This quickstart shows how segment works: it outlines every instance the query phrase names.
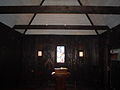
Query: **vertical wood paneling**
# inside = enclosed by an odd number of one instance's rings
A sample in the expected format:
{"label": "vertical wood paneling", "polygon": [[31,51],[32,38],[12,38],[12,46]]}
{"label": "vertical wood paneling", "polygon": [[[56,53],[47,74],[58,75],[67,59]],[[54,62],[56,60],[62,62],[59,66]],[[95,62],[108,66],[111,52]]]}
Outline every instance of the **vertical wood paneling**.
{"label": "vertical wood paneling", "polygon": [[[31,72],[34,68],[34,73],[37,72],[41,72],[47,75],[48,76],[50,76],[51,72],[53,71],[55,67],[59,67],[63,66],[64,67],[68,67],[74,80],[76,80],[75,79],[79,81],[79,80],[84,81],[86,80],[88,82],[92,80],[92,81],[96,81],[91,79],[94,77],[91,75],[97,76],[95,74],[99,71],[94,71],[99,65],[99,47],[98,38],[95,36],[73,36],[51,35],[35,36],[27,35],[29,36],[25,36],[24,45],[24,61],[23,65],[27,68],[24,69],[26,73],[27,72]],[[57,64],[56,61],[56,49],[57,45],[63,45],[65,46],[66,54],[66,59],[65,64]],[[78,55],[78,51],[80,50],[84,50],[85,56],[84,58],[79,58]],[[41,57],[37,57],[37,51],[39,50],[43,50],[43,56]]]}

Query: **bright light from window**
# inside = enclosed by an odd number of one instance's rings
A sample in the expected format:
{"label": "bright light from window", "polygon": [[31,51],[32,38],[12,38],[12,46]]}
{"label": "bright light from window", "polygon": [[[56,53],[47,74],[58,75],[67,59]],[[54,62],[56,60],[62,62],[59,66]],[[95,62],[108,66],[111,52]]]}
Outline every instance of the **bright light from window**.
{"label": "bright light from window", "polygon": [[63,46],[57,46],[57,63],[64,63],[65,61],[65,47]]}

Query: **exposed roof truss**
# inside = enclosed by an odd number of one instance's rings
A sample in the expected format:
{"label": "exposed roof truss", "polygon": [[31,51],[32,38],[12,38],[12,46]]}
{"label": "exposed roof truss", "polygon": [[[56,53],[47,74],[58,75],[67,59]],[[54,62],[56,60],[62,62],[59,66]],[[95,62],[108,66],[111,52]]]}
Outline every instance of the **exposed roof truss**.
{"label": "exposed roof truss", "polygon": [[76,30],[96,30],[94,29],[99,30],[107,30],[110,28],[107,26],[101,26],[93,25],[95,26],[87,25],[16,25],[12,28],[17,29],[63,29]]}
{"label": "exposed roof truss", "polygon": [[[40,29],[48,30],[48,31],[52,29],[54,32],[57,28],[57,32],[59,29],[64,31],[65,30],[67,29],[67,31],[81,30],[85,31],[90,30],[94,31],[97,35],[99,35],[99,31],[104,30],[109,30],[111,25],[111,23],[117,21],[112,26],[118,25],[119,23],[120,9],[119,0],[113,1],[115,0],[106,0],[106,2],[105,2],[107,5],[104,4],[103,0],[99,1],[95,0],[92,1],[88,0],[70,0],[66,1],[62,0],[58,1],[54,0],[41,0],[31,1],[33,0],[26,1],[22,0],[18,1],[14,0],[13,2],[12,1],[8,1],[12,3],[11,4],[5,2],[1,4],[1,1],[0,4],[0,11],[1,19],[0,21],[4,21],[4,19],[9,20],[9,18],[6,19],[6,16],[15,15],[21,15],[28,17],[27,19],[26,17],[26,22],[24,17],[22,18],[18,16],[16,16],[16,19],[24,19],[19,21],[25,21],[25,23],[21,24],[18,23],[20,22],[16,20],[12,21],[15,22],[12,27],[15,29],[20,30],[20,29],[24,31],[23,34],[26,34],[27,30],[42,30]],[[24,2],[24,3],[19,5],[16,3],[16,6],[14,2],[14,1],[17,2]],[[104,18],[107,17],[103,15],[112,16],[108,18]],[[103,21],[107,19],[108,19],[108,23]],[[109,4],[112,2],[117,2],[113,4]],[[29,6],[29,4],[27,5],[27,2],[31,3]],[[96,5],[94,4],[89,4],[92,3],[96,3]],[[86,19],[79,19],[81,18],[85,17],[84,18]],[[103,2],[103,4],[100,4],[100,2]],[[114,17],[114,19],[111,19],[111,17]],[[58,18],[64,18],[62,19],[56,19]],[[1,17],[4,15],[5,15],[5,17]],[[35,2],[33,5],[32,2]],[[13,4],[14,3],[14,5],[10,5]],[[65,16],[68,15],[68,17]],[[27,21],[29,23],[26,23]],[[22,14],[27,14],[25,15]],[[79,15],[81,16],[76,16]],[[68,23],[71,22],[73,23]],[[98,23],[101,22],[100,24]],[[26,4],[24,4],[25,2]],[[59,4],[60,3],[62,4]],[[6,5],[3,5],[4,4]],[[51,16],[52,15],[54,16]],[[116,16],[113,16],[114,15]],[[18,17],[20,18],[17,18]],[[50,21],[51,20],[53,21]]]}
{"label": "exposed roof truss", "polygon": [[64,14],[120,14],[120,7],[118,6],[0,6],[0,14],[26,14],[37,13],[41,14],[39,13],[45,13],[47,14],[52,13],[56,14],[57,13],[61,14],[59,13]]}

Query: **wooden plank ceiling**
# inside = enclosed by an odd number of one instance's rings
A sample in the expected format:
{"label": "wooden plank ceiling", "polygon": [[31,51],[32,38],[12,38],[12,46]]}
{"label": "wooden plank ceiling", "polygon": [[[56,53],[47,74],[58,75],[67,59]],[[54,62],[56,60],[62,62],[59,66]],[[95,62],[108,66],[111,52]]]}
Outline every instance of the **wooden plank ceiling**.
{"label": "wooden plank ceiling", "polygon": [[0,3],[0,22],[4,23],[18,31],[24,34],[37,34],[41,35],[42,34],[69,35],[98,35],[102,33],[108,29],[112,28],[120,24],[120,0],[8,0],[1,0]]}

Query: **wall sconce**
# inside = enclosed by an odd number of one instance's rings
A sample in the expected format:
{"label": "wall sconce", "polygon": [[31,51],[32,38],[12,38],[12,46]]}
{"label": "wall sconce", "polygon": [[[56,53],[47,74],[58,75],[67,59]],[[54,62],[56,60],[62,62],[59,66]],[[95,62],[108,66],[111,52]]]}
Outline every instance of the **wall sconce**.
{"label": "wall sconce", "polygon": [[42,56],[42,51],[38,51],[38,56]]}
{"label": "wall sconce", "polygon": [[84,54],[83,50],[80,50],[79,53],[79,57],[84,57]]}

